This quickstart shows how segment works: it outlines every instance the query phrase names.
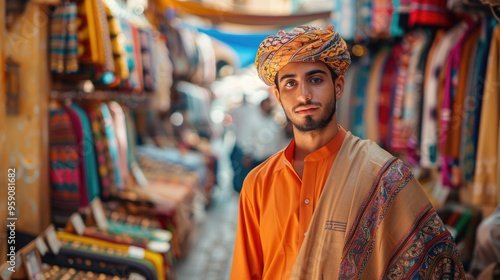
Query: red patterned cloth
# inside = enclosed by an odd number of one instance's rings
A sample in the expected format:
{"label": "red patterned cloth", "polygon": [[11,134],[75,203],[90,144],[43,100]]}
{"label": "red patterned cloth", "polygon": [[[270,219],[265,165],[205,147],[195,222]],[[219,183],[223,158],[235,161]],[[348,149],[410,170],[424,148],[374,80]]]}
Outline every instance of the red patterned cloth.
{"label": "red patterned cloth", "polygon": [[453,22],[451,13],[447,8],[447,0],[411,0],[409,22],[410,26],[420,25],[442,27],[447,27],[451,26]]}

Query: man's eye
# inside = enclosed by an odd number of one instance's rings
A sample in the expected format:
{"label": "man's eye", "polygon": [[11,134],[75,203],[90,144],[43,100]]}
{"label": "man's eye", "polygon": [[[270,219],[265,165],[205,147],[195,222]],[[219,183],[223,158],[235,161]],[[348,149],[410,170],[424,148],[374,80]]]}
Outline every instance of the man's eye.
{"label": "man's eye", "polygon": [[318,83],[322,81],[322,79],[318,77],[314,77],[310,79],[310,82],[313,83]]}
{"label": "man's eye", "polygon": [[287,82],[286,82],[285,86],[290,87],[294,86],[296,84],[295,81],[289,81]]}

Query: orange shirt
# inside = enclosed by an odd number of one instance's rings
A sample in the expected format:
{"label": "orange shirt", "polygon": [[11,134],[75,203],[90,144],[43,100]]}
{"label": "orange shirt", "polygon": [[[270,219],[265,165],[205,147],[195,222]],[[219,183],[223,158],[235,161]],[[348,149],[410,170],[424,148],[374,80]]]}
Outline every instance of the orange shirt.
{"label": "orange shirt", "polygon": [[293,169],[293,157],[295,146],[294,139],[286,149],[274,155],[250,172],[245,180],[240,196],[238,225],[232,266],[231,279],[289,279],[291,272],[300,249],[325,183],[332,165],[344,139],[347,131],[340,127],[339,132],[329,143],[307,156],[304,160],[304,167],[302,180]]}

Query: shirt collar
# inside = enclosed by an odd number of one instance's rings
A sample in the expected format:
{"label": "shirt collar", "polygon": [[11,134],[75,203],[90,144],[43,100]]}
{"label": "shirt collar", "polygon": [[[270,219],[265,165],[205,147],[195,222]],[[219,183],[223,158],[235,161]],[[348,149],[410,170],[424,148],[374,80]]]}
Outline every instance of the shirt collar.
{"label": "shirt collar", "polygon": [[[304,160],[305,162],[318,161],[322,160],[336,154],[339,151],[344,139],[346,135],[346,131],[343,127],[339,125],[339,131],[335,137],[333,138],[324,146],[306,156]],[[285,148],[284,155],[287,161],[293,164],[293,157],[295,149],[295,138],[293,138],[289,145]]]}

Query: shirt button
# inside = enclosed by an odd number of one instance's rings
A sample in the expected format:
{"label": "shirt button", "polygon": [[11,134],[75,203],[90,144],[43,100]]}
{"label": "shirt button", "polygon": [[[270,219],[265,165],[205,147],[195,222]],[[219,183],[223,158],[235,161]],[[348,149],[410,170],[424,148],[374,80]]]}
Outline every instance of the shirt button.
{"label": "shirt button", "polygon": [[306,198],[304,202],[305,204],[309,204],[310,200]]}

